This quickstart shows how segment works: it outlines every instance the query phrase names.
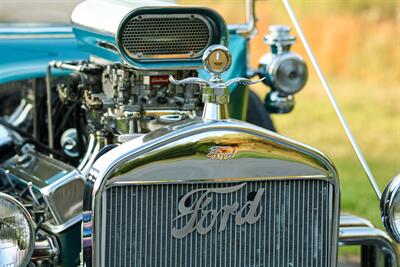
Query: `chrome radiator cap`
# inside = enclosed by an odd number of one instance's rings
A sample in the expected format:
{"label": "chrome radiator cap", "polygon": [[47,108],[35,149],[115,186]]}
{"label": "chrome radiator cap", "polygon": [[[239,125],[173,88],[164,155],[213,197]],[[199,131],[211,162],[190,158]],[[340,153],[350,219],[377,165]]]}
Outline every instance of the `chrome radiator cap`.
{"label": "chrome radiator cap", "polygon": [[179,6],[169,2],[149,0],[137,2],[119,1],[89,0],[83,2],[76,7],[72,14],[71,19],[75,35],[83,49],[96,56],[114,62],[123,62],[137,69],[195,69],[201,67],[201,58],[206,48],[214,44],[227,45],[228,36],[226,23],[218,13],[211,9],[201,7]]}

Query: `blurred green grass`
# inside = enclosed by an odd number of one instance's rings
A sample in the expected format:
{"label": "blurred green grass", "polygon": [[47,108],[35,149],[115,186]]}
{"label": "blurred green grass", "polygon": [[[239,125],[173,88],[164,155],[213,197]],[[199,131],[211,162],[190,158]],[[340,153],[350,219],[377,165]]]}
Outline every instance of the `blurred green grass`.
{"label": "blurred green grass", "polygon": [[[272,115],[279,133],[317,148],[332,159],[339,173],[341,188],[341,212],[354,214],[368,219],[376,226],[383,229],[380,216],[379,202],[347,138],[326,96],[320,83],[315,78],[315,74],[311,73],[311,79],[304,89],[296,97],[296,104],[295,109],[292,113],[285,115]],[[361,80],[332,79],[328,78],[341,108],[364,155],[382,191],[391,178],[400,172],[400,88],[395,85],[391,88],[384,87],[383,89],[372,84],[367,84]],[[340,247],[340,257],[346,261],[357,261],[360,251],[358,247]],[[263,95],[265,88],[258,87],[255,91]],[[386,92],[399,92],[390,95]]]}
{"label": "blurred green grass", "polygon": [[[319,82],[312,80],[304,90],[296,98],[296,108],[290,115],[274,115],[273,118],[280,133],[318,148],[333,160],[338,170],[341,183],[341,206],[342,212],[347,212],[368,218],[376,225],[381,227],[379,203],[350,145],[334,112],[327,99]],[[349,80],[331,80],[331,84],[334,89],[336,97],[349,124],[382,190],[388,181],[395,175],[400,172],[400,104],[400,93],[390,96],[373,85],[367,85],[361,81]]]}

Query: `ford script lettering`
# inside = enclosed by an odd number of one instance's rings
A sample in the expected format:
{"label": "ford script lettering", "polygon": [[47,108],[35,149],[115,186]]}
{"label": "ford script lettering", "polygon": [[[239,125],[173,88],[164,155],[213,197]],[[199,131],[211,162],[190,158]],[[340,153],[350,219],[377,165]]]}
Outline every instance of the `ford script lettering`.
{"label": "ford script lettering", "polygon": [[[183,226],[179,228],[174,226],[172,229],[172,236],[178,239],[183,238],[194,231],[202,235],[207,234],[214,226],[217,227],[220,233],[226,229],[229,218],[232,217],[236,225],[242,225],[246,223],[253,224],[257,222],[260,218],[263,210],[260,203],[265,190],[262,188],[257,191],[252,199],[242,204],[237,201],[229,205],[214,209],[210,208],[215,200],[215,195],[222,194],[229,194],[237,191],[244,187],[247,183],[243,183],[235,186],[222,188],[206,188],[193,190],[184,195],[178,203],[178,210],[180,215],[173,219],[173,222],[181,221]],[[217,222],[219,222],[219,226],[216,226]]]}
{"label": "ford script lettering", "polygon": [[208,152],[207,157],[213,159],[219,159],[224,160],[229,159],[233,157],[235,153],[235,149],[233,147],[227,146],[212,146],[214,147],[210,147]]}

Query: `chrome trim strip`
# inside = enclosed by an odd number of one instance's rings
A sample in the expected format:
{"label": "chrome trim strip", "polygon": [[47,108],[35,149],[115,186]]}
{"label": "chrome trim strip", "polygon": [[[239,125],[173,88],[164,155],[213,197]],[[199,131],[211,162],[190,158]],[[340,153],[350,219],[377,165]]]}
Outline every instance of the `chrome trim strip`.
{"label": "chrome trim strip", "polygon": [[227,183],[245,181],[259,181],[282,180],[298,180],[302,179],[313,180],[324,180],[331,181],[331,179],[321,175],[311,175],[307,176],[282,176],[260,177],[255,177],[233,178],[228,178],[230,177],[213,179],[197,180],[198,179],[192,180],[176,180],[172,181],[168,180],[141,181],[119,181],[109,180],[105,185],[104,189],[114,186],[133,185],[141,185],[164,184],[195,184],[200,183],[204,184],[211,183]]}
{"label": "chrome trim strip", "polygon": [[67,174],[61,179],[60,179],[46,187],[40,189],[40,193],[41,193],[56,223],[56,225],[52,225],[51,223],[48,223],[49,227],[50,227],[56,231],[61,231],[66,228],[75,223],[83,217],[79,214],[69,220],[65,221],[60,217],[59,211],[55,205],[52,199],[52,194],[58,189],[64,185],[76,180],[81,180],[84,185],[85,179],[78,171],[74,169],[73,171]]}
{"label": "chrome trim strip", "polygon": [[399,258],[398,253],[398,249],[393,243],[392,239],[383,231],[375,228],[367,227],[341,227],[339,230],[339,245],[344,246],[360,245],[363,246],[373,246],[378,248],[383,254],[385,258],[385,267],[397,267]]}
{"label": "chrome trim strip", "polygon": [[310,46],[307,40],[292,8],[288,0],[282,0],[290,17],[292,22],[295,27],[304,46],[309,57],[326,92],[333,107],[350,142],[370,182],[378,198],[381,199],[381,192],[377,183],[354,137],[340,109],[332,91],[319,65],[315,56],[312,51]]}
{"label": "chrome trim strip", "polygon": [[369,227],[373,228],[374,227],[372,223],[366,219],[364,218],[348,214],[346,214],[340,216],[340,223],[339,221],[340,227]]}
{"label": "chrome trim strip", "polygon": [[76,216],[62,224],[58,225],[50,224],[52,223],[48,222],[43,223],[43,227],[47,230],[55,234],[60,233],[74,225],[82,221],[82,214],[80,214]]}
{"label": "chrome trim strip", "polygon": [[73,34],[23,34],[25,35],[19,34],[6,34],[4,35],[0,33],[0,40],[14,40],[33,39],[70,39],[75,38],[75,35]]}

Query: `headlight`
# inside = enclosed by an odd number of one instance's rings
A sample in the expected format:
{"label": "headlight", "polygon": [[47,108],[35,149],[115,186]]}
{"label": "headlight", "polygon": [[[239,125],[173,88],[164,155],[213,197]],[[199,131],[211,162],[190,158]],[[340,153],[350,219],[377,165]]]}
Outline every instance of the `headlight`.
{"label": "headlight", "polygon": [[306,65],[303,60],[300,56],[293,53],[286,53],[282,55],[275,57],[267,68],[268,77],[270,78],[269,82],[275,90],[277,90],[289,95],[296,93],[302,89],[306,83],[308,77],[308,73]]}
{"label": "headlight", "polygon": [[295,43],[296,37],[290,34],[290,27],[282,25],[274,25],[269,28],[269,33],[265,37],[265,42],[271,47],[271,52],[264,55],[259,62],[258,75],[264,79],[263,82],[271,88],[271,92],[266,99],[266,107],[269,112],[274,113],[288,113],[293,109],[294,105],[293,95],[300,91],[306,84],[308,77],[308,70],[304,60],[301,56],[290,51],[291,46]]}
{"label": "headlight", "polygon": [[33,222],[30,215],[20,202],[8,195],[0,192],[0,266],[26,266],[32,256],[34,244],[34,231]]}
{"label": "headlight", "polygon": [[382,220],[385,227],[391,236],[400,244],[400,183],[400,175],[398,175],[387,185],[383,194],[381,198],[381,204]]}

